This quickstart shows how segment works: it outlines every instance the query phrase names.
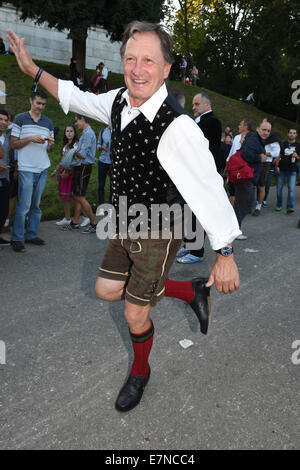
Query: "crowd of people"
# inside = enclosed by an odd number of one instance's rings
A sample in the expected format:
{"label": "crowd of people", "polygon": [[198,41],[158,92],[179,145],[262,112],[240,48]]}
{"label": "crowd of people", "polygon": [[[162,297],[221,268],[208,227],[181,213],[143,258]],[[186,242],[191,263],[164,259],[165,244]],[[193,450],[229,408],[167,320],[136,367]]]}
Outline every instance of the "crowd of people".
{"label": "crowd of people", "polygon": [[[229,157],[231,132],[227,127],[222,147],[222,126],[212,109],[212,100],[207,93],[201,92],[194,96],[192,106],[195,120],[190,117],[183,107],[185,98],[168,92],[165,82],[169,75],[173,59],[171,38],[161,25],[134,21],[125,29],[120,50],[124,66],[124,76],[126,87],[105,93],[85,93],[70,81],[59,80],[36,65],[32,60],[23,41],[12,31],[8,31],[8,38],[21,70],[41,84],[60,104],[64,112],[75,111],[75,124],[82,132],[80,139],[71,125],[65,129],[61,163],[56,169],[60,179],[59,188],[61,195],[70,201],[72,179],[72,192],[76,210],[71,220],[67,203],[63,226],[78,231],[80,213],[90,220],[86,233],[94,233],[96,228],[95,217],[85,195],[96,151],[97,141],[88,119],[95,119],[107,125],[98,137],[98,149],[101,153],[98,170],[102,180],[99,186],[99,202],[103,202],[103,187],[109,169],[111,178],[110,200],[115,211],[117,230],[115,236],[109,240],[95,285],[96,296],[105,301],[124,301],[124,313],[133,347],[134,357],[130,372],[118,395],[115,406],[118,411],[127,412],[139,404],[151,373],[149,359],[154,337],[154,326],[150,316],[151,308],[164,297],[177,298],[187,303],[198,318],[201,332],[207,334],[210,315],[209,299],[210,287],[215,284],[217,290],[226,294],[239,289],[239,273],[234,257],[232,242],[243,234],[240,229],[244,217],[251,211],[256,187],[263,188],[264,179],[268,178],[267,159],[273,157],[272,150],[266,150],[266,143],[272,147],[271,132],[272,124],[264,119],[253,133],[251,121],[244,118],[239,125],[239,136],[233,140],[237,150]],[[50,164],[48,154],[52,147],[54,134],[52,122],[42,114],[48,97],[37,91],[31,98],[31,111],[15,116],[10,139],[11,148],[17,151],[19,182],[18,202],[12,232],[12,247],[17,251],[24,250],[23,241],[40,245],[45,244],[37,235],[41,213],[38,205],[45,185],[45,175]],[[181,245],[183,233],[178,236],[176,214],[169,214],[169,230],[163,232],[163,217],[158,220],[157,230],[152,231],[152,215],[153,205],[187,205],[191,211],[192,225],[201,224],[217,257],[207,278],[196,278],[185,281],[168,279],[168,273],[175,259],[182,264],[202,261],[205,247],[192,251]],[[296,141],[297,134],[291,129],[279,155],[275,156],[277,174],[290,175],[300,159],[299,145]],[[231,196],[234,200],[233,206],[224,188],[224,179],[231,176],[230,164],[239,151],[252,170],[252,176],[248,180],[234,183]],[[129,211],[136,204],[141,205],[146,216],[139,238],[131,237],[130,217],[123,228],[121,196],[127,200]],[[7,140],[5,136],[1,177],[6,180],[3,188],[9,195]],[[71,151],[76,159],[76,165],[70,173],[66,162]],[[289,194],[288,213],[293,209],[293,196]],[[34,149],[42,149],[41,159]],[[8,122],[3,109],[4,117],[4,128]],[[28,213],[28,223],[25,229],[25,218]],[[283,206],[279,198],[277,208]]]}

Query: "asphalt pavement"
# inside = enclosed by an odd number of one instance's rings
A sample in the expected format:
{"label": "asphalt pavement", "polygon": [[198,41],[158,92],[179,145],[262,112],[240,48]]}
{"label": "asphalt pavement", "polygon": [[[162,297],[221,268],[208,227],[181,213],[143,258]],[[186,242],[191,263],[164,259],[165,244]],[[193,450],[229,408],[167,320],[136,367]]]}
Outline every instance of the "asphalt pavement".
{"label": "asphalt pavement", "polygon": [[[156,333],[150,358],[152,374],[139,407],[122,415],[114,409],[115,399],[128,371],[133,355],[127,327],[124,320],[122,302],[108,303],[95,298],[94,283],[107,242],[99,240],[96,235],[61,230],[51,221],[41,223],[39,235],[48,243],[41,247],[27,245],[26,253],[16,253],[9,247],[0,248],[1,298],[0,337],[0,449],[151,449],[161,450],[188,449],[300,449],[299,402],[300,378],[300,233],[296,223],[300,215],[300,187],[296,187],[295,214],[275,213],[275,188],[271,188],[269,204],[259,217],[247,217],[242,227],[249,239],[234,242],[235,256],[240,271],[241,285],[238,291],[227,296],[212,289],[212,319],[207,337],[200,333],[198,321],[189,306],[176,299],[164,298],[151,313]],[[169,279],[184,280],[208,273],[215,257],[207,242],[204,263],[186,266],[174,262]],[[188,338],[194,345],[184,350],[178,342]]]}

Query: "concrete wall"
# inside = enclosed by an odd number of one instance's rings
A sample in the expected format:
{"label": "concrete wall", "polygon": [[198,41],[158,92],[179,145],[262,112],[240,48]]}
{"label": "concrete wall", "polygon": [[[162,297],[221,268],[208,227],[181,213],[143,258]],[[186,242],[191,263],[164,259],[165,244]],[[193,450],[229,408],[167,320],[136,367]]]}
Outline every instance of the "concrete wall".
{"label": "concrete wall", "polygon": [[[21,37],[25,37],[27,47],[33,59],[39,59],[64,64],[69,64],[72,53],[72,41],[67,38],[67,29],[63,32],[59,32],[54,29],[49,28],[45,22],[43,25],[36,25],[33,21],[29,20],[22,22],[17,15],[15,10],[12,6],[7,5],[0,7],[0,35],[3,39],[8,49],[8,42],[6,38],[6,32],[8,28],[12,29]],[[87,46],[86,51],[87,55],[86,60],[86,68],[94,69],[100,61],[104,62],[108,69],[113,72],[122,73],[123,69],[119,51],[120,43],[111,43],[104,30],[100,28],[91,28],[88,32]]]}

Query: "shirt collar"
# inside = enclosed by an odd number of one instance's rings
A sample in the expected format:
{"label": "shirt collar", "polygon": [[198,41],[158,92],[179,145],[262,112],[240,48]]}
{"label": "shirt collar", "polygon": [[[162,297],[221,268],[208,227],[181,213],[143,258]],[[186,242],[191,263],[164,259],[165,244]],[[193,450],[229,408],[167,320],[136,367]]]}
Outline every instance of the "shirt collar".
{"label": "shirt collar", "polygon": [[[165,82],[147,101],[137,108],[133,108],[131,109],[136,109],[140,111],[150,122],[154,122],[153,121],[159,109],[167,97],[168,93]],[[126,101],[128,106],[131,108],[131,105],[130,105],[128,89],[123,92],[122,96]]]}
{"label": "shirt collar", "polygon": [[201,117],[207,114],[212,112],[212,110],[208,110],[210,111],[207,111],[203,113],[199,116],[199,122],[201,119]]}

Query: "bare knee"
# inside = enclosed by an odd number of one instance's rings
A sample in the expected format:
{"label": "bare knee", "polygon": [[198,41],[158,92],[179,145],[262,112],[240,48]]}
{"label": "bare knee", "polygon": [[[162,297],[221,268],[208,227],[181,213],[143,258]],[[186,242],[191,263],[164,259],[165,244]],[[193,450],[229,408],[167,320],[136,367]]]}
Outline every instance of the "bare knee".
{"label": "bare knee", "polygon": [[128,324],[131,332],[138,334],[146,330],[150,326],[151,322],[149,318],[150,310],[150,304],[144,307],[137,305],[131,303],[125,300],[125,317]]}

